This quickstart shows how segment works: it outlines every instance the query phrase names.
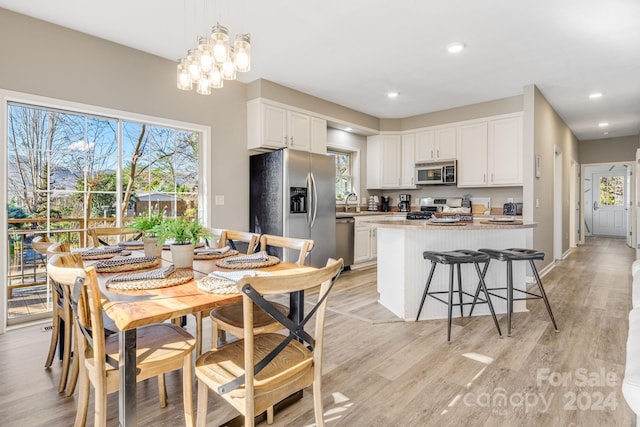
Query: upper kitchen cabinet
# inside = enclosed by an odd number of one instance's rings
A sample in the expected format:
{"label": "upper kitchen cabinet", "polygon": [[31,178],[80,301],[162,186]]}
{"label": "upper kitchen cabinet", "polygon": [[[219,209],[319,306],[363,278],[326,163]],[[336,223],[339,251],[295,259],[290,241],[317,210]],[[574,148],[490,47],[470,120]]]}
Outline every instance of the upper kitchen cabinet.
{"label": "upper kitchen cabinet", "polygon": [[367,138],[367,189],[378,189],[401,188],[402,158],[402,147],[400,135],[375,135]]}
{"label": "upper kitchen cabinet", "polygon": [[456,160],[456,126],[425,130],[416,132],[415,136],[416,140],[415,163],[434,162]]}
{"label": "upper kitchen cabinet", "polygon": [[517,186],[522,185],[523,145],[522,115],[493,119],[458,126],[458,139],[457,146],[458,154],[457,181],[459,187],[506,186]]}
{"label": "upper kitchen cabinet", "polygon": [[401,140],[401,178],[400,187],[405,189],[416,188],[415,181],[415,143],[416,135],[412,133],[402,135]]}
{"label": "upper kitchen cabinet", "polygon": [[327,124],[326,120],[311,116],[302,112],[267,103],[260,99],[248,100],[247,107],[248,149],[271,149],[288,148],[325,154],[326,146]]}

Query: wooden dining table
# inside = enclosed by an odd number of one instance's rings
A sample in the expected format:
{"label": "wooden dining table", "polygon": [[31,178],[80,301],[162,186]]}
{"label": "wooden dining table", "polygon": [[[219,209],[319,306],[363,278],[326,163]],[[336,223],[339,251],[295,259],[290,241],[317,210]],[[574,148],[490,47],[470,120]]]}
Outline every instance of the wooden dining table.
{"label": "wooden dining table", "polygon": [[[106,286],[108,279],[118,273],[99,273],[98,277],[101,290],[107,300],[103,307],[106,313],[115,323],[119,331],[119,426],[133,426],[137,425],[136,402],[136,327],[157,323],[211,309],[224,305],[242,301],[242,294],[216,294],[203,291],[198,288],[197,281],[214,270],[234,271],[216,266],[216,259],[211,260],[195,260],[193,264],[193,279],[183,284],[159,289],[137,290],[112,290]],[[288,274],[310,270],[312,267],[301,267],[295,263],[281,262],[273,266],[256,269],[273,274]],[[304,294],[298,293],[290,296],[290,317],[299,322],[303,316]],[[168,266],[171,262],[170,250],[162,252],[162,264]],[[131,256],[143,256],[142,252],[134,251]],[[85,261],[85,266],[89,266],[98,261]]]}

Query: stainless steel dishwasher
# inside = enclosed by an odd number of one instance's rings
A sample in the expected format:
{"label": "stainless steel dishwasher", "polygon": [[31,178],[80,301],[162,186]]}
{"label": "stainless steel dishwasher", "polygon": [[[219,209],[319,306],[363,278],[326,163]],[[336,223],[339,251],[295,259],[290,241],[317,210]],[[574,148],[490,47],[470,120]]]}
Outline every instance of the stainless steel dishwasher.
{"label": "stainless steel dishwasher", "polygon": [[353,264],[354,256],[354,226],[355,220],[351,217],[346,218],[336,218],[336,254],[337,258],[343,258],[345,269]]}

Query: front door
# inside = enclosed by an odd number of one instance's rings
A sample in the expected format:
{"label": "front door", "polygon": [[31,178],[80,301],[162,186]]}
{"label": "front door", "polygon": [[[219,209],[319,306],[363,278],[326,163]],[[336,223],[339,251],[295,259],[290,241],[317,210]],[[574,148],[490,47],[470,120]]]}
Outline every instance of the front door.
{"label": "front door", "polygon": [[626,182],[626,177],[623,173],[617,172],[593,173],[592,180],[593,206],[593,235],[626,237],[627,223],[627,208],[625,204]]}

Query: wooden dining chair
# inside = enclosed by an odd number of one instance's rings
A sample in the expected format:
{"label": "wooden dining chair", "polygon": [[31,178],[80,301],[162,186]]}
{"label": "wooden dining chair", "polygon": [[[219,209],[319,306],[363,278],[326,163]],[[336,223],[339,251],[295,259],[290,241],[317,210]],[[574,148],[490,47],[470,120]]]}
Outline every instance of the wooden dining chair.
{"label": "wooden dining chair", "polygon": [[[86,269],[74,267],[81,261],[81,254],[60,254],[52,257],[49,261],[50,276],[64,285],[65,293],[73,308],[80,364],[78,407],[74,426],[85,426],[89,401],[90,385],[93,385],[95,394],[95,426],[106,426],[107,394],[119,390],[119,353],[118,336],[114,334],[106,336],[103,320],[103,308],[104,298],[99,288],[97,276],[94,266]],[[137,347],[136,364],[138,371],[136,378],[138,382],[151,377],[157,377],[162,408],[166,406],[166,391],[163,373],[183,369],[183,399],[185,422],[187,426],[193,426],[194,414],[192,388],[192,354],[196,339],[183,329],[170,323],[158,323],[137,328]]]}
{"label": "wooden dining chair", "polygon": [[134,230],[121,227],[93,227],[88,229],[88,233],[91,238],[94,247],[98,247],[102,245],[111,245],[110,238],[122,238],[125,240],[132,239],[134,240],[140,237],[140,233]]}
{"label": "wooden dining chair", "polygon": [[32,239],[31,244],[32,248],[44,261],[46,267],[46,256],[48,248],[55,243],[51,241],[47,236],[36,236]]}
{"label": "wooden dining chair", "polygon": [[[219,307],[211,311],[210,316],[212,320],[212,349],[217,347],[218,336],[224,342],[226,338],[226,331],[237,337],[241,337],[243,333],[243,305],[240,303],[236,303]],[[260,251],[266,251],[268,246],[300,250],[297,265],[303,266],[308,252],[313,248],[314,240],[301,239],[270,235],[262,235],[260,238]],[[254,328],[257,333],[275,332],[281,329],[281,325],[257,306],[253,306]],[[284,314],[288,314],[288,307],[284,305],[273,303]]]}
{"label": "wooden dining chair", "polygon": [[[258,245],[260,236],[259,234],[254,233],[223,229],[218,231],[219,234],[214,234],[220,236],[218,242],[218,248],[222,248],[229,245],[232,249],[236,249],[236,242],[242,242],[247,244],[247,250],[246,254],[252,254]],[[204,312],[199,312],[194,314],[196,321],[196,356],[202,355],[202,318],[210,315],[210,311],[206,311]],[[220,331],[212,325],[211,338],[213,347],[217,346],[217,342],[219,337],[224,340],[224,331]]]}
{"label": "wooden dining chair", "polygon": [[[72,367],[73,317],[71,308],[64,296],[63,288],[49,273],[48,264],[47,271],[52,298],[52,332],[48,355],[45,364],[45,368],[50,368],[53,362],[58,344],[60,345],[60,353],[62,361],[61,371],[58,389],[59,394],[64,392],[68,382],[74,384],[70,391],[67,395],[72,394],[75,387],[75,378],[77,378],[77,368]],[[58,253],[70,252],[67,244],[49,242],[46,253],[48,258]],[[71,378],[68,378],[70,368],[71,366]],[[79,267],[82,267],[81,260]]]}
{"label": "wooden dining chair", "polygon": [[[275,276],[260,276],[242,279],[237,285],[242,289],[244,312],[249,314],[243,320],[244,338],[205,353],[196,360],[195,370],[198,381],[197,426],[202,427],[206,425],[208,394],[210,388],[230,403],[245,416],[245,426],[254,426],[254,416],[267,410],[269,419],[269,411],[275,403],[304,388],[313,385],[315,420],[317,426],[324,426],[321,383],[322,367],[323,336],[328,295],[343,266],[343,260],[329,259],[325,268],[297,273]],[[310,310],[299,326],[278,310],[264,296],[311,290],[320,287],[316,305]],[[282,328],[288,329],[288,335],[275,333],[255,334],[252,305],[260,305],[277,319]],[[311,318],[315,318],[315,331],[312,336],[303,329]]]}
{"label": "wooden dining chair", "polygon": [[287,237],[264,234],[260,238],[260,251],[269,251],[269,247],[297,250],[299,254],[298,259],[294,262],[300,265],[304,265],[308,253],[313,249],[314,241],[310,239],[306,239]]}

